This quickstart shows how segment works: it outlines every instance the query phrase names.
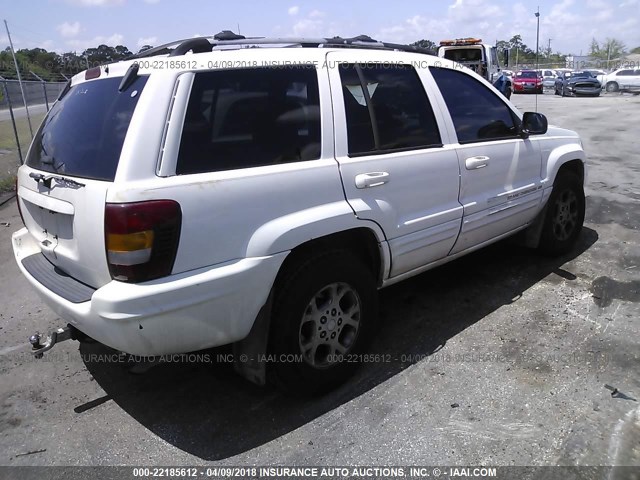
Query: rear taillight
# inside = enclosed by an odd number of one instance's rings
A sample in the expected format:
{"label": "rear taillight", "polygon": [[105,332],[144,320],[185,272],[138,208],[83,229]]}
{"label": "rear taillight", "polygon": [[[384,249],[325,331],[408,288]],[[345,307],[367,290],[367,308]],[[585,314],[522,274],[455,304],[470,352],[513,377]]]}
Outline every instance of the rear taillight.
{"label": "rear taillight", "polygon": [[173,267],[179,241],[182,217],[180,205],[173,200],[156,200],[142,202],[118,204],[107,204],[105,214],[105,239],[107,259],[112,279],[127,282],[142,282],[169,275]]}

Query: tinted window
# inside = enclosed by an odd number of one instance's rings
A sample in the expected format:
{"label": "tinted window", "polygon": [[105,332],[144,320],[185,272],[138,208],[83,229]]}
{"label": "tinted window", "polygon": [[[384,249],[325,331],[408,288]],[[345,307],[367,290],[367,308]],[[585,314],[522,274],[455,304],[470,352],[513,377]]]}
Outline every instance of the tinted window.
{"label": "tinted window", "polygon": [[453,61],[460,62],[475,62],[482,61],[482,48],[454,48],[452,49],[445,49],[444,54],[445,58]]}
{"label": "tinted window", "polygon": [[291,67],[287,68],[260,68],[196,73],[185,118],[176,172],[182,174],[237,169],[250,167],[316,159],[320,158],[320,112],[316,69]]}
{"label": "tinted window", "polygon": [[463,72],[445,68],[430,67],[431,72],[444,98],[453,121],[459,142],[465,143],[504,138],[511,138],[517,136],[516,119],[506,104],[494,93],[481,83]]}
{"label": "tinted window", "polygon": [[492,63],[496,66],[498,66],[498,61],[497,52],[496,48],[492,48],[491,51],[491,55]]}
{"label": "tinted window", "polygon": [[123,92],[117,92],[122,78],[112,78],[87,82],[72,87],[51,109],[36,135],[26,162],[30,167],[54,173],[110,181],[114,179],[124,141],[135,106],[148,77],[144,76],[136,79],[134,83]]}
{"label": "tinted window", "polygon": [[398,65],[394,66],[373,64],[371,65],[340,65],[340,70],[346,113],[349,155],[399,149],[422,148],[442,145],[433,111],[417,74],[411,66]]}
{"label": "tinted window", "polygon": [[616,74],[619,76],[631,76],[633,75],[633,71],[631,70],[623,70],[619,72]]}
{"label": "tinted window", "polygon": [[534,79],[538,77],[538,73],[537,72],[529,71],[521,71],[523,72],[519,72],[516,74],[516,78],[532,78]]}

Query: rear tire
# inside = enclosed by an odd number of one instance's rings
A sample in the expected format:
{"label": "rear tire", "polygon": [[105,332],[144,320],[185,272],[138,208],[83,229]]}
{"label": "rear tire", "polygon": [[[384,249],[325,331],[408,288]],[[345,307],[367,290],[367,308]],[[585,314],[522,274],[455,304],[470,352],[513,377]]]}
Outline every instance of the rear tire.
{"label": "rear tire", "polygon": [[276,294],[270,337],[270,353],[274,361],[268,365],[270,380],[287,393],[298,396],[314,395],[330,390],[346,380],[359,365],[358,355],[366,350],[376,321],[377,311],[377,292],[373,274],[360,259],[347,251],[336,250],[320,254],[299,265],[284,279]]}
{"label": "rear tire", "polygon": [[557,177],[548,202],[539,244],[539,249],[546,254],[555,256],[566,253],[574,247],[583,226],[585,213],[585,197],[582,183],[577,175],[571,172],[563,172]]}

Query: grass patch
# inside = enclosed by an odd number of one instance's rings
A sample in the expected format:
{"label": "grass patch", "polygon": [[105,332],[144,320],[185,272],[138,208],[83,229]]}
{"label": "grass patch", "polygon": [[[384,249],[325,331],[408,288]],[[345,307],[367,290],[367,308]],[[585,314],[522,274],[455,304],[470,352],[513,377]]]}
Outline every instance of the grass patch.
{"label": "grass patch", "polygon": [[15,191],[15,187],[16,175],[10,175],[10,176],[0,179],[0,194],[2,194],[8,192]]}
{"label": "grass patch", "polygon": [[[20,159],[11,120],[10,119],[0,121],[0,193],[14,190],[15,175],[20,164]],[[31,140],[31,135],[29,129],[28,122],[26,117],[16,119],[16,125],[18,132],[23,159],[25,159]],[[46,113],[39,113],[31,116],[31,121],[34,133],[35,133]]]}
{"label": "grass patch", "polygon": [[[16,150],[16,145],[14,132],[10,118],[6,120],[0,121],[0,149],[5,150]],[[16,125],[21,146],[25,151],[31,141],[31,135],[29,129],[28,122],[26,117],[16,119]],[[34,134],[45,116],[45,113],[40,113],[31,116],[31,122]]]}

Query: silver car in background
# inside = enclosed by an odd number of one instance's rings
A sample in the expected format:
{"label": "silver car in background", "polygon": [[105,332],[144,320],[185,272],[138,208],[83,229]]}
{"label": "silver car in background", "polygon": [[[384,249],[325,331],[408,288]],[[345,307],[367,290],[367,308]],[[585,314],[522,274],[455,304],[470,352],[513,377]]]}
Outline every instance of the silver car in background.
{"label": "silver car in background", "polygon": [[554,88],[556,79],[558,75],[555,70],[551,69],[539,69],[538,71],[542,79],[543,89],[549,89]]}

